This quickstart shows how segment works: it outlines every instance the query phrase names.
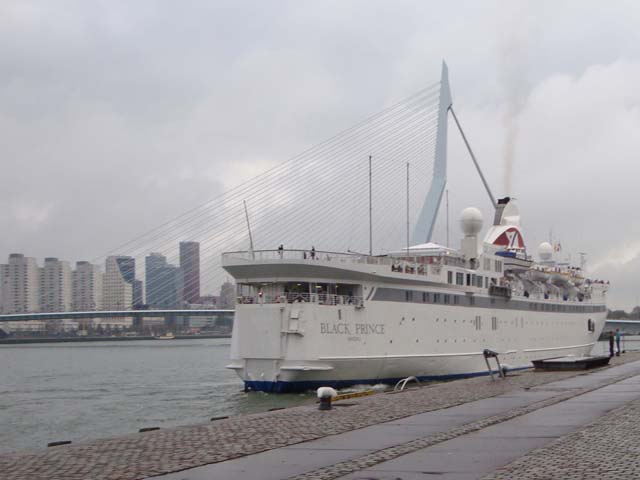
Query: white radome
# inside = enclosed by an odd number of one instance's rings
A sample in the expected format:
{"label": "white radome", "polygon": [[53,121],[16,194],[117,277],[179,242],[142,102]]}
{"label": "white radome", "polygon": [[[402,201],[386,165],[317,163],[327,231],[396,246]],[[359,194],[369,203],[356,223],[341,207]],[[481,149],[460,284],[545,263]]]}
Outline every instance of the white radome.
{"label": "white radome", "polygon": [[461,213],[460,218],[460,223],[463,233],[467,236],[477,235],[482,228],[483,224],[483,219],[482,214],[480,210],[474,207],[469,207],[464,209]]}
{"label": "white radome", "polygon": [[551,260],[553,253],[553,248],[551,244],[547,242],[543,242],[539,245],[538,249],[538,253],[542,261],[547,261]]}

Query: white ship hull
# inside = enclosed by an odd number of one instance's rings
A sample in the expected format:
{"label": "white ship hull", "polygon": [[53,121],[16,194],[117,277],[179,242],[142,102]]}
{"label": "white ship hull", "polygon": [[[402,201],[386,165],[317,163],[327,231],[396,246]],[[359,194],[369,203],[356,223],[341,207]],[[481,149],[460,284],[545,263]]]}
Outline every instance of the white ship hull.
{"label": "white ship hull", "polygon": [[[500,352],[500,361],[511,369],[531,367],[531,360],[569,355],[589,355],[604,325],[606,312],[603,306],[583,305],[574,308],[591,311],[568,313],[529,310],[531,302],[494,298],[498,308],[375,300],[375,292],[361,307],[350,305],[325,305],[313,302],[238,305],[232,339],[231,366],[244,381],[247,389],[280,392],[305,390],[322,386],[338,387],[357,384],[392,383],[409,376],[431,379],[488,374],[482,351],[487,348]],[[491,304],[491,298],[476,296],[476,304]],[[451,296],[457,294],[460,302],[468,300],[457,291],[452,291]],[[589,318],[596,327],[589,332]],[[508,309],[509,303],[517,305],[517,309]]]}

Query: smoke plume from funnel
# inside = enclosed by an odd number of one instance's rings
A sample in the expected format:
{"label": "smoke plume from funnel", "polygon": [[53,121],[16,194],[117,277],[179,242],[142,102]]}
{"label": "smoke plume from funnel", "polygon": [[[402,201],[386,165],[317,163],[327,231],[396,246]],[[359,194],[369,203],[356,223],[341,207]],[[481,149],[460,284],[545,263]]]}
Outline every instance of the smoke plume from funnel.
{"label": "smoke plume from funnel", "polygon": [[527,73],[529,36],[526,25],[522,25],[517,19],[526,18],[521,12],[513,12],[512,18],[508,18],[509,22],[499,49],[500,55],[500,77],[506,102],[503,118],[503,124],[505,136],[502,150],[504,169],[504,194],[508,196],[512,194],[513,170],[519,131],[518,118],[525,105],[528,91]]}

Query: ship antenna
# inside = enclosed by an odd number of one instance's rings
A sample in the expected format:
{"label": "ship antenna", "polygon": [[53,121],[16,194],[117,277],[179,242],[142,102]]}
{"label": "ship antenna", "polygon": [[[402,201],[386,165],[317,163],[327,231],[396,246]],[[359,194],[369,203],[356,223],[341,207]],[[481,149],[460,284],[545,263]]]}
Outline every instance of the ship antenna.
{"label": "ship antenna", "polygon": [[251,228],[250,223],[247,206],[246,200],[243,200],[244,207],[247,225],[250,244],[250,253],[253,260],[255,260],[254,246],[253,243]]}
{"label": "ship antenna", "polygon": [[369,255],[372,256],[372,157],[373,156],[369,155]]}
{"label": "ship antenna", "polygon": [[446,245],[448,249],[450,245],[449,238],[449,197],[448,188],[445,193],[446,193]]}
{"label": "ship antenna", "polygon": [[407,256],[409,253],[410,243],[409,237],[410,233],[410,227],[409,212],[410,204],[409,189],[410,185],[409,180],[409,171],[410,165],[407,161],[406,168],[406,191],[407,195],[406,216],[406,232],[407,252]]}

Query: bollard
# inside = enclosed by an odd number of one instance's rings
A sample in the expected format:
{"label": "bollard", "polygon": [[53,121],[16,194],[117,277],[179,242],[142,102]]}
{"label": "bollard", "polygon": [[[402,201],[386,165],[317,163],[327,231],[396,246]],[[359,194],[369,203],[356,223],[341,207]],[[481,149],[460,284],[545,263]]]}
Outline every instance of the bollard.
{"label": "bollard", "polygon": [[319,410],[331,410],[332,408],[331,402],[333,397],[335,397],[337,394],[336,390],[330,387],[321,387],[317,389],[317,395],[320,401]]}
{"label": "bollard", "polygon": [[161,428],[159,427],[144,427],[139,429],[139,433],[141,433],[158,430]]}
{"label": "bollard", "polygon": [[211,418],[210,421],[215,421],[227,419],[230,417],[228,416],[216,416]]}
{"label": "bollard", "polygon": [[47,447],[54,447],[63,445],[67,445],[73,443],[70,441],[56,441],[54,442],[49,442],[47,445]]}

